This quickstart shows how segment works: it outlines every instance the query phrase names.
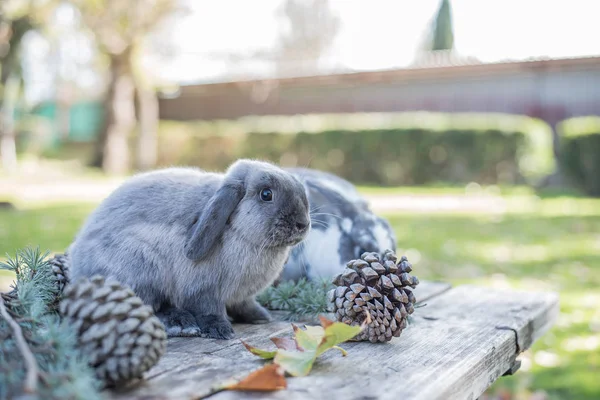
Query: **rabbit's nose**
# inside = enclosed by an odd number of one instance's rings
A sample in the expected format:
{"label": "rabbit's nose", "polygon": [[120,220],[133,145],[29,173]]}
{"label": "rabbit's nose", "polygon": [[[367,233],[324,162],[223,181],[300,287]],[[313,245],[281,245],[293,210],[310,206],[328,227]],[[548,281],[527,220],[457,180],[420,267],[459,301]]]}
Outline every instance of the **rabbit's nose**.
{"label": "rabbit's nose", "polygon": [[296,222],[296,228],[298,231],[302,231],[306,230],[309,224],[306,222]]}

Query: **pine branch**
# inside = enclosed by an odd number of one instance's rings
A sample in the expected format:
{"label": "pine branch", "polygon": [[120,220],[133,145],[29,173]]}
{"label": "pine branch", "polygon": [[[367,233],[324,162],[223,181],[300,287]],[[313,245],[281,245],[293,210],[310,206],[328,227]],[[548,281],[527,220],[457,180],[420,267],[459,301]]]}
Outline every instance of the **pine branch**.
{"label": "pine branch", "polygon": [[86,354],[77,349],[77,333],[70,324],[61,320],[55,306],[62,296],[51,262],[47,258],[47,253],[43,253],[36,249],[26,249],[17,252],[15,257],[7,257],[6,262],[0,264],[0,268],[11,270],[17,275],[11,293],[1,293],[0,314],[0,400],[18,397],[22,394],[35,392],[33,397],[51,400],[70,399],[101,400],[100,385],[88,361]]}
{"label": "pine branch", "polygon": [[318,280],[310,281],[303,278],[297,282],[289,281],[283,282],[276,286],[272,286],[267,289],[257,297],[257,301],[269,309],[288,311],[287,320],[296,320],[306,318],[315,319],[321,314],[328,313],[326,296],[327,291],[333,287],[331,283],[325,280]]}
{"label": "pine branch", "polygon": [[27,373],[24,388],[25,393],[35,393],[37,390],[39,371],[38,365],[32,352],[31,351],[24,338],[22,330],[20,326],[9,314],[5,305],[4,298],[0,295],[0,315],[7,321],[14,333],[14,337],[17,343],[17,345],[24,359],[27,369]]}

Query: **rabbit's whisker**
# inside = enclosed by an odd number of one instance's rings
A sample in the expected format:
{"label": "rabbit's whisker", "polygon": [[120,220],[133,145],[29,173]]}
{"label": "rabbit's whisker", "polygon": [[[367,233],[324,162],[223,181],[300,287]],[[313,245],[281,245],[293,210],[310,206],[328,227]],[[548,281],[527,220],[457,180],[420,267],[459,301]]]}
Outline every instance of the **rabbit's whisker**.
{"label": "rabbit's whisker", "polygon": [[312,223],[313,224],[324,227],[325,229],[329,228],[329,224],[327,222],[323,221],[313,220]]}
{"label": "rabbit's whisker", "polygon": [[334,217],[339,219],[343,219],[343,217],[335,214],[327,213],[311,213],[311,216],[316,216],[321,215]]}
{"label": "rabbit's whisker", "polygon": [[329,205],[327,204],[326,204],[316,207],[310,209],[310,213],[312,213],[321,209]]}

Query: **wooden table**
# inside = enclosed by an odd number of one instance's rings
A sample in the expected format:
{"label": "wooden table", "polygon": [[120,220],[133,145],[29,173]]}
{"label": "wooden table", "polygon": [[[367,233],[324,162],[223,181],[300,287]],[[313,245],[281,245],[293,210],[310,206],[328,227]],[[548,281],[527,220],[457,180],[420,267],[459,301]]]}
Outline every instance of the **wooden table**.
{"label": "wooden table", "polygon": [[[326,352],[318,358],[310,374],[305,377],[289,377],[287,390],[269,393],[228,391],[216,393],[209,399],[326,399],[330,400],[345,399],[476,399],[501,376],[512,373],[518,366],[515,358],[550,328],[558,314],[558,297],[555,293],[506,291],[474,286],[460,286],[452,288],[446,283],[422,282],[415,291],[418,302],[428,304],[415,310],[414,321],[400,336],[387,343],[350,342],[340,345],[348,351],[346,358],[336,351]],[[214,385],[234,377],[242,377],[265,363],[244,348],[239,339],[264,348],[274,348],[268,337],[292,335],[291,323],[278,320],[267,325],[234,325],[237,336],[234,340],[222,341],[198,338],[174,338],[169,340],[167,351],[158,364],[146,374],[145,380],[134,387],[110,395],[119,399],[193,399],[206,395]]]}

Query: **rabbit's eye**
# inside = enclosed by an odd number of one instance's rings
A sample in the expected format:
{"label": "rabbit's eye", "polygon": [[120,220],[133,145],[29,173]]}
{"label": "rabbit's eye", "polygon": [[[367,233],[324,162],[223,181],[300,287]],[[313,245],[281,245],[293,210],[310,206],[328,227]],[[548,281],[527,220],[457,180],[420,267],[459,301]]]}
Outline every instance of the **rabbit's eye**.
{"label": "rabbit's eye", "polygon": [[266,201],[272,201],[273,197],[273,193],[271,189],[267,188],[260,190],[260,196],[261,200]]}

